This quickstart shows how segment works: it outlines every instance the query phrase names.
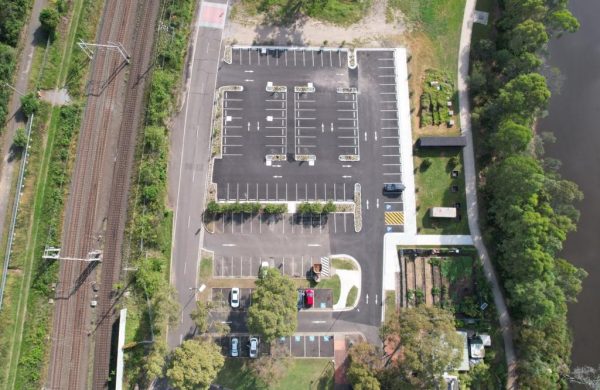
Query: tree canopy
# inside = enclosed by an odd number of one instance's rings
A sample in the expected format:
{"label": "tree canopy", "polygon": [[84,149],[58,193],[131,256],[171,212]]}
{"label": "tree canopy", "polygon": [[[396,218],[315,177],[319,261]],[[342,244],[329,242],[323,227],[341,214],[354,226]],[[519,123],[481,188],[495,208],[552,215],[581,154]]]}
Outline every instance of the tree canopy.
{"label": "tree canopy", "polygon": [[296,329],[297,325],[297,295],[294,284],[290,278],[282,275],[279,271],[273,268],[268,268],[265,272],[262,278],[258,279],[256,283],[257,287],[252,294],[252,304],[249,309],[247,321],[248,327],[251,333],[261,334],[264,342],[269,342],[278,337],[292,335]]}
{"label": "tree canopy", "polygon": [[208,389],[222,367],[224,363],[224,358],[218,346],[210,339],[194,339],[185,341],[173,351],[170,365],[167,371],[167,377],[171,385],[179,390]]}
{"label": "tree canopy", "polygon": [[421,305],[416,307],[404,309],[396,316],[386,323],[382,330],[382,334],[386,340],[399,340],[400,358],[390,360],[388,365],[394,368],[385,377],[386,388],[400,388],[399,381],[423,388],[435,388],[441,384],[443,372],[457,368],[462,357],[463,350],[462,339],[456,332],[453,312],[434,306]]}

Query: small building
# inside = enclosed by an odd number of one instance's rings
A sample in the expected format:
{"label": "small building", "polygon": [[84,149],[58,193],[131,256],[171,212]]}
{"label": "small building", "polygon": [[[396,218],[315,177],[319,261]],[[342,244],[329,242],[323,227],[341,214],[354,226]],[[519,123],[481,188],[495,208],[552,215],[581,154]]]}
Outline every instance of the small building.
{"label": "small building", "polygon": [[482,340],[484,347],[490,347],[491,345],[491,338],[489,334],[479,334],[479,338]]}
{"label": "small building", "polygon": [[432,207],[430,210],[430,217],[435,218],[456,218],[457,216],[457,209],[454,207]]}
{"label": "small building", "polygon": [[418,142],[418,146],[422,148],[435,147],[462,147],[466,146],[466,138],[463,136],[458,136],[452,137],[445,136],[441,137],[420,137]]}
{"label": "small building", "polygon": [[470,367],[469,363],[468,338],[467,332],[463,331],[456,331],[456,332],[462,339],[463,343],[461,360],[458,367],[455,369],[460,372],[469,371]]}

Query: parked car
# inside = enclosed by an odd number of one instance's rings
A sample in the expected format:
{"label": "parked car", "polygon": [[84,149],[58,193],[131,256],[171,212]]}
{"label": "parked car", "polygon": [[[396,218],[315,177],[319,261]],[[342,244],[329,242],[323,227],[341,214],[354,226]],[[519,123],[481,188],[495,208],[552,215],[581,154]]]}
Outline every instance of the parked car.
{"label": "parked car", "polygon": [[308,307],[312,307],[314,304],[314,290],[310,289],[306,289],[304,294],[304,298],[305,306]]}
{"label": "parked car", "polygon": [[238,308],[240,304],[240,292],[239,288],[232,288],[231,292],[231,296],[230,303],[232,308]]}
{"label": "parked car", "polygon": [[391,197],[395,197],[400,196],[405,187],[402,183],[385,183],[383,187],[383,195],[386,196]]}
{"label": "parked car", "polygon": [[239,339],[236,337],[232,337],[231,340],[231,344],[230,355],[233,357],[238,357],[239,355]]}
{"label": "parked car", "polygon": [[249,348],[249,357],[252,358],[257,358],[258,356],[258,338],[254,337],[252,337],[251,339],[250,337]]}

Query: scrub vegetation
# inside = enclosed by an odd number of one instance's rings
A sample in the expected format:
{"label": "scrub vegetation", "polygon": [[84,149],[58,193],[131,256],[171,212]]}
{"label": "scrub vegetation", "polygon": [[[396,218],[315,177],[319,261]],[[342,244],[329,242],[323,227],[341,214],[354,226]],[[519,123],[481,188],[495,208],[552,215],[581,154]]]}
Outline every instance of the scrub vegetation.
{"label": "scrub vegetation", "polygon": [[500,1],[501,15],[495,23],[496,34],[473,42],[471,80],[474,111],[472,117],[476,131],[478,158],[484,183],[482,196],[487,213],[485,233],[504,287],[513,322],[518,356],[518,374],[519,388],[565,389],[570,363],[571,338],[566,319],[567,303],[575,301],[586,273],[558,256],[567,234],[575,229],[579,214],[572,204],[583,196],[575,184],[562,179],[557,171],[559,163],[544,156],[542,143],[549,138],[542,134],[536,135],[531,129],[537,119],[546,110],[550,94],[546,80],[539,72],[545,47],[550,37],[577,30],[579,24],[566,8],[568,1],[534,0],[525,2],[518,0]]}
{"label": "scrub vegetation", "polygon": [[365,0],[327,0],[307,2],[299,0],[285,1],[287,0],[243,0],[244,7],[251,13],[264,13],[266,17],[266,22],[274,24],[290,24],[303,15],[330,22],[342,25],[349,25],[357,22],[362,18],[369,7],[371,1]]}
{"label": "scrub vegetation", "polygon": [[[169,271],[172,228],[172,212],[166,208],[167,164],[169,151],[168,128],[169,119],[176,107],[179,83],[183,68],[195,3],[191,0],[176,1],[162,1],[160,26],[155,43],[156,58],[150,80],[145,124],[138,143],[136,185],[132,186],[131,206],[127,234],[129,245],[127,258],[130,264],[138,269],[124,283],[132,293],[126,303],[135,321],[128,321],[127,328],[129,347],[126,352],[125,375],[126,386],[133,389],[137,384],[146,388],[155,378],[164,376],[167,353],[166,340],[167,325],[177,321],[180,311],[175,289],[169,282]],[[172,377],[173,383],[187,383],[188,378]]]}

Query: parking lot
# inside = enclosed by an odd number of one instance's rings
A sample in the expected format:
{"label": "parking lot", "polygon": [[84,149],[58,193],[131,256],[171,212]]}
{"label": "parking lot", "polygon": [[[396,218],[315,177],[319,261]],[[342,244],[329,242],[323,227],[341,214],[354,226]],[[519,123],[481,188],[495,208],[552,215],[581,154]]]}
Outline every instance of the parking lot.
{"label": "parking lot", "polygon": [[[334,357],[334,335],[324,335],[316,334],[314,335],[294,335],[290,337],[282,337],[277,339],[273,342],[275,347],[283,348],[289,352],[292,357],[311,357],[315,358]],[[249,357],[249,342],[250,336],[246,335],[228,335],[221,337],[216,337],[215,342],[222,347],[222,353],[226,356],[230,356],[231,342],[231,338],[235,337],[238,338],[240,347],[240,357]],[[268,355],[270,352],[267,344],[259,342],[259,356]]]}
{"label": "parking lot", "polygon": [[[401,197],[392,200],[383,196],[380,191],[384,183],[402,183],[400,149],[396,69],[394,50],[357,51],[358,69],[348,68],[348,52],[344,49],[263,47],[233,47],[231,64],[223,63],[219,71],[217,85],[242,85],[242,92],[225,92],[223,104],[223,157],[214,161],[213,180],[217,185],[217,200],[222,201],[353,201],[354,183],[361,183],[363,190],[363,212],[377,209],[388,232],[403,231],[403,205]],[[228,224],[229,220],[224,218],[219,229],[245,233],[248,229],[261,228],[261,220],[251,220],[249,224]],[[335,217],[334,225],[328,224],[329,233],[350,232],[347,225],[340,220],[341,215]],[[296,227],[283,225],[286,234]]]}

